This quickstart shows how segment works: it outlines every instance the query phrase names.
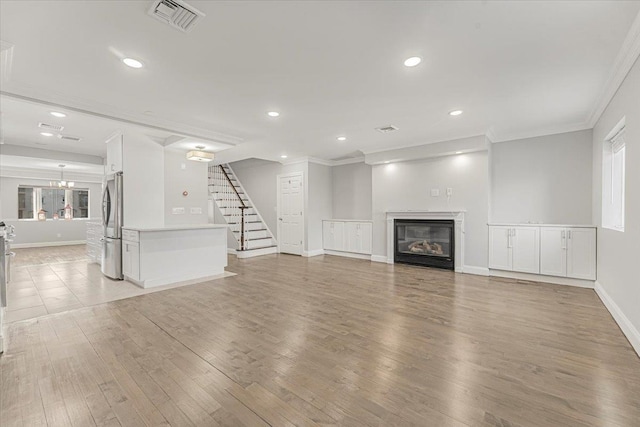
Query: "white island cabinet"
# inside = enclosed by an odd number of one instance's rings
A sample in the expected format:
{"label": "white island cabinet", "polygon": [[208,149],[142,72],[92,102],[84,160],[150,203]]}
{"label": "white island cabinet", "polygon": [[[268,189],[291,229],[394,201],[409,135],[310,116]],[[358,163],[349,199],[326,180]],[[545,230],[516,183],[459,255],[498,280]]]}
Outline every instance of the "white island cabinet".
{"label": "white island cabinet", "polygon": [[204,224],[200,225],[170,226],[148,228],[140,227],[124,227],[122,235],[123,255],[123,273],[126,279],[145,288],[194,281],[203,281],[224,273],[224,269],[227,265],[227,225]]}

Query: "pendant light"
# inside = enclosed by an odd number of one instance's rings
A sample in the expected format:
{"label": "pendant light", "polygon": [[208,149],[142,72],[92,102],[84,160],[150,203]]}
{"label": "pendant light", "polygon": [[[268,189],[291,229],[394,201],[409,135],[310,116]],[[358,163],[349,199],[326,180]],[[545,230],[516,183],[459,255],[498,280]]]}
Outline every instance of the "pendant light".
{"label": "pendant light", "polygon": [[67,165],[61,164],[58,165],[61,171],[61,179],[58,181],[50,181],[50,187],[55,187],[69,189],[73,188],[76,184],[73,182],[64,180],[63,172],[64,168]]}

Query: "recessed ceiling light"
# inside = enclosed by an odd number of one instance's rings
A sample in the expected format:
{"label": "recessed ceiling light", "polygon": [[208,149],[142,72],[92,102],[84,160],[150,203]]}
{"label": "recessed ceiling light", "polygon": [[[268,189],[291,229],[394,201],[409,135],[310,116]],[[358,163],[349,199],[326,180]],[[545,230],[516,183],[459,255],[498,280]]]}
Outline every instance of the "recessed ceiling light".
{"label": "recessed ceiling light", "polygon": [[464,112],[461,110],[454,110],[449,112],[449,115],[453,116],[457,116],[462,114]]}
{"label": "recessed ceiling light", "polygon": [[285,159],[289,156],[285,155],[281,155],[280,157],[284,159]]}
{"label": "recessed ceiling light", "polygon": [[125,58],[122,60],[124,64],[132,68],[142,68],[143,66],[142,62],[132,58]]}
{"label": "recessed ceiling light", "polygon": [[280,113],[275,111],[271,111],[267,113],[268,116],[273,117],[277,117],[281,114]]}
{"label": "recessed ceiling light", "polygon": [[455,154],[462,154],[462,151],[456,151]]}
{"label": "recessed ceiling light", "polygon": [[336,138],[338,139],[336,140],[341,141],[346,141],[347,138],[344,136],[340,136]]}
{"label": "recessed ceiling light", "polygon": [[54,133],[44,132],[39,133],[43,136],[49,137],[54,135],[52,134]]}
{"label": "recessed ceiling light", "polygon": [[66,114],[64,113],[52,111],[53,112],[50,112],[51,115],[58,118],[62,118],[66,117]]}
{"label": "recessed ceiling light", "polygon": [[391,162],[389,161],[384,161],[384,164],[388,164]]}
{"label": "recessed ceiling light", "polygon": [[419,57],[410,57],[404,61],[404,65],[408,67],[412,67],[416,66],[421,63],[421,58]]}

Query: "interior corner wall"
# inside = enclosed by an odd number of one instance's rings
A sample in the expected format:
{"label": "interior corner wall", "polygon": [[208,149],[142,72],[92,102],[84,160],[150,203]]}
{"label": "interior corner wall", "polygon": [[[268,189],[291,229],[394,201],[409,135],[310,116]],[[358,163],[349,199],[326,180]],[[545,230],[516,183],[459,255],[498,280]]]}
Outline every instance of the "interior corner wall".
{"label": "interior corner wall", "polygon": [[[386,253],[386,212],[392,210],[423,210],[446,211],[465,210],[465,266],[488,268],[488,155],[486,151],[472,153],[413,161],[376,165],[372,167],[373,255],[387,257],[391,255]],[[449,187],[453,189],[453,195],[448,203],[445,190]],[[440,197],[431,197],[430,189],[440,189]]]}
{"label": "interior corner wall", "polygon": [[322,220],[332,219],[333,211],[333,176],[332,167],[314,163],[308,163],[308,183],[307,187],[308,201],[306,213],[307,227],[306,239],[307,241],[306,251],[311,254],[321,252],[323,248]]}
{"label": "interior corner wall", "polygon": [[133,227],[164,227],[164,214],[165,210],[164,195],[164,147],[154,141],[142,133],[130,131],[124,134],[123,139],[123,208],[124,212],[123,225]]}
{"label": "interior corner wall", "polygon": [[579,131],[511,141],[492,144],[490,152],[491,198],[490,213],[491,223],[513,223],[592,224],[591,206],[592,202],[592,130]]}
{"label": "interior corner wall", "polygon": [[332,219],[347,219],[370,220],[372,215],[372,167],[364,162],[336,166],[332,167],[333,205]]}
{"label": "interior corner wall", "polygon": [[[183,151],[165,149],[164,154],[164,219],[165,225],[189,224],[206,224],[208,220],[208,209],[207,205],[208,191],[208,164],[203,162],[187,161]],[[173,214],[173,208],[184,208],[184,214]],[[201,213],[191,213],[192,209],[199,209]],[[189,194],[186,196],[182,195],[185,190]]]}
{"label": "interior corner wall", "polygon": [[[598,226],[597,267],[597,290],[603,291],[610,300],[608,308],[640,355],[640,285],[638,279],[638,261],[640,254],[640,167],[640,82],[640,61],[638,59],[593,129],[593,203],[592,210],[594,220]],[[603,145],[608,134],[624,116],[626,120],[625,179],[625,225],[624,232],[602,228],[602,169]]]}

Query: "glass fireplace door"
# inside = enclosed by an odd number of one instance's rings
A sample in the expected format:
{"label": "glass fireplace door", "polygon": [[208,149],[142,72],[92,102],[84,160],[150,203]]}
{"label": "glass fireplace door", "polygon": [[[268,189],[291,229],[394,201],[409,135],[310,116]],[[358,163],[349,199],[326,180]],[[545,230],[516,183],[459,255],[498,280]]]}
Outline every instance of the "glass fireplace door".
{"label": "glass fireplace door", "polygon": [[454,247],[453,240],[453,221],[443,220],[395,220],[395,261],[444,268],[453,268]]}

